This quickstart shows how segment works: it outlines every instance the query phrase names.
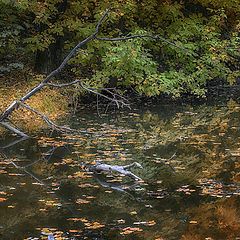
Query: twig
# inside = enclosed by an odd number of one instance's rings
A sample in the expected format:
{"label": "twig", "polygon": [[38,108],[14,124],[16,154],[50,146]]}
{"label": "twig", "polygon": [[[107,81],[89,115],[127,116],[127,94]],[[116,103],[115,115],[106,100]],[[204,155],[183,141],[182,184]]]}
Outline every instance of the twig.
{"label": "twig", "polygon": [[62,132],[75,132],[79,130],[75,130],[68,127],[62,126],[60,126],[56,124],[52,121],[45,115],[39,112],[28,105],[21,102],[19,102],[19,106],[20,105],[30,111],[34,113],[39,116],[42,120],[46,122],[48,126],[52,128],[54,130],[56,130]]}
{"label": "twig", "polygon": [[177,152],[175,152],[171,157],[167,159],[163,158],[158,158],[163,161],[165,161],[163,162],[171,168],[171,171],[172,169],[174,173],[175,171],[174,167],[170,164],[170,161],[175,157]]}
{"label": "twig", "polygon": [[99,95],[97,95],[97,112],[99,117],[101,118],[101,116],[99,110]]}
{"label": "twig", "polygon": [[72,85],[76,84],[80,82],[80,80],[75,80],[75,81],[68,83],[60,84],[48,83],[44,84],[47,86],[54,87],[59,87],[59,88]]}
{"label": "twig", "polygon": [[17,139],[10,143],[2,147],[0,147],[0,149],[5,149],[13,146],[19,143],[20,142],[24,141],[29,138],[28,136],[26,137],[24,136],[19,139]]}
{"label": "twig", "polygon": [[168,43],[168,44],[183,50],[187,52],[189,54],[194,56],[198,56],[199,55],[194,52],[191,52],[187,49],[183,47],[179,46],[174,43],[173,43],[166,39],[158,35],[152,36],[154,35],[130,35],[132,36],[120,37],[113,38],[101,37],[96,37],[97,40],[108,41],[124,41],[139,38],[149,38],[155,40],[160,40],[164,42]]}
{"label": "twig", "polygon": [[[103,97],[111,101],[115,102],[115,103],[119,109],[120,106],[119,103],[123,105],[121,106],[125,106],[129,108],[130,108],[129,104],[125,103],[124,100],[125,98],[119,95],[119,98],[121,99],[111,98],[103,94],[96,91],[91,88],[89,88],[83,85],[84,84],[80,82],[80,86],[84,89],[89,92],[91,92],[95,94]],[[113,92],[112,94],[114,95]]]}
{"label": "twig", "polygon": [[[129,104],[125,103],[124,101],[128,102],[128,100],[124,97],[123,96],[116,93],[110,90],[117,90],[114,88],[93,88],[87,87],[79,80],[74,80],[73,82],[61,84],[46,83],[45,86],[57,87],[61,87],[73,85],[79,83],[80,86],[85,90],[89,92],[91,92],[97,95],[97,106],[98,114],[100,117],[98,106],[98,97],[101,96],[111,101],[115,102],[115,103],[119,109],[119,103],[121,103],[121,104],[129,107]],[[101,93],[98,92],[101,91],[105,91],[112,95],[112,98],[105,95]]]}

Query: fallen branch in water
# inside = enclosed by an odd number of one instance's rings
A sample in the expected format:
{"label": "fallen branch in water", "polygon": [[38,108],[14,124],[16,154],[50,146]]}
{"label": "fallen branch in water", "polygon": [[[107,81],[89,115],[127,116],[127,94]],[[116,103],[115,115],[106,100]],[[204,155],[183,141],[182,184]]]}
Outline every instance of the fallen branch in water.
{"label": "fallen branch in water", "polygon": [[135,180],[136,181],[142,181],[142,179],[134,174],[130,171],[128,170],[131,169],[133,167],[135,167],[142,168],[142,167],[139,163],[135,162],[131,164],[122,166],[116,165],[111,165],[99,162],[98,162],[94,165],[89,167],[89,170],[95,172],[95,173],[104,172],[116,172],[121,174],[125,176],[127,176]]}
{"label": "fallen branch in water", "polygon": [[48,126],[54,130],[56,130],[62,132],[70,132],[77,131],[65,126],[60,126],[56,124],[52,121],[45,115],[34,109],[28,105],[21,102],[19,102],[19,105],[32,112],[40,117]]}
{"label": "fallen branch in water", "polygon": [[153,161],[157,163],[161,162],[168,166],[168,168],[169,166],[174,173],[175,171],[175,170],[173,166],[171,164],[171,160],[176,157],[176,153],[178,152],[175,152],[171,157],[166,159],[167,158],[158,158],[160,159]]}
{"label": "fallen branch in water", "polygon": [[22,137],[23,138],[28,138],[28,135],[27,135],[18,129],[13,126],[8,122],[7,121],[4,121],[0,122],[0,124],[5,128],[9,130]]}

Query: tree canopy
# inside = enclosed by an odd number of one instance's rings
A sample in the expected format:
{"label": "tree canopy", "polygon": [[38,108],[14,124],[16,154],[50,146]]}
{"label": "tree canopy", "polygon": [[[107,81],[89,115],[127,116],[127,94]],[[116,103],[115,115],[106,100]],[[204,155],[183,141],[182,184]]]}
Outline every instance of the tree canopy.
{"label": "tree canopy", "polygon": [[0,54],[5,63],[0,68],[3,76],[13,71],[23,69],[28,65],[35,66],[35,70],[42,73],[48,73],[59,65],[64,56],[79,42],[94,32],[95,24],[107,8],[111,8],[111,12],[107,20],[101,28],[100,36],[111,38],[136,34],[159,35],[159,39],[144,38],[125,41],[113,41],[95,40],[79,51],[77,55],[72,59],[68,69],[68,78],[82,78],[86,84],[93,87],[116,86],[124,89],[131,88],[137,91],[139,95],[155,96],[165,93],[177,97],[185,93],[189,93],[198,96],[204,96],[206,92],[206,86],[213,80],[217,79],[229,84],[233,84],[239,75],[239,61],[240,55],[239,51],[240,7],[239,0],[209,1],[211,0],[173,1],[169,0],[159,1],[118,0],[112,1],[58,0],[32,1],[24,0],[20,1],[0,0],[0,24],[2,31],[0,35]]}

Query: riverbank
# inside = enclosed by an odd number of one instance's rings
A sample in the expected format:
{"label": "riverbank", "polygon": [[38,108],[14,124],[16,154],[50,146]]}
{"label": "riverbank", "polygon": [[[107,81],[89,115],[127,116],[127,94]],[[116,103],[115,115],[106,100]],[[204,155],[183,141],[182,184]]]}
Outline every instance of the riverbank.
{"label": "riverbank", "polygon": [[[29,105],[33,108],[48,116],[51,120],[55,121],[68,113],[68,106],[69,100],[67,95],[60,89],[51,89],[47,88],[39,92],[26,102]],[[41,81],[42,77],[43,76],[39,75],[26,81],[21,79],[11,84],[5,84],[5,81],[1,81],[0,88],[0,112],[2,112],[15,100],[20,98],[24,95]],[[28,129],[28,131],[34,131],[44,127],[45,123],[37,116],[31,112],[24,109],[20,108],[11,115],[10,119],[20,128],[24,129]],[[0,134],[5,130],[0,127]]]}
{"label": "riverbank", "polygon": [[[33,108],[48,116],[51,120],[56,121],[66,116],[74,106],[73,105],[74,94],[77,96],[75,100],[79,101],[77,104],[81,106],[87,105],[97,112],[99,107],[105,109],[109,101],[103,98],[96,99],[96,95],[90,94],[85,94],[80,99],[78,90],[71,91],[72,87],[69,88],[46,88],[39,92],[26,102],[28,104]],[[140,95],[131,89],[122,89],[123,94],[129,101],[130,105],[135,106],[151,106],[155,104],[169,104],[184,105],[188,104],[192,105],[209,103],[214,104],[223,104],[232,99],[236,102],[239,102],[240,90],[240,85],[225,85],[224,83],[217,81],[212,81],[211,85],[207,86],[205,97],[199,97],[189,94],[185,94],[178,98],[175,98],[170,95],[165,94],[155,97],[149,97]],[[0,81],[0,112],[3,112],[15,99],[19,99],[23,96],[30,90],[37,85],[43,80],[44,75],[37,75],[32,73],[31,71],[27,72],[21,72],[17,75],[10,75],[8,79],[5,75]],[[24,109],[20,109],[12,114],[11,119],[19,128],[25,129],[29,132],[39,130],[46,126],[44,122],[37,116],[31,112],[27,111]],[[0,134],[5,130],[0,127]],[[75,110],[81,111],[81,107]],[[111,111],[111,107],[107,110]],[[103,94],[108,94],[107,92]]]}

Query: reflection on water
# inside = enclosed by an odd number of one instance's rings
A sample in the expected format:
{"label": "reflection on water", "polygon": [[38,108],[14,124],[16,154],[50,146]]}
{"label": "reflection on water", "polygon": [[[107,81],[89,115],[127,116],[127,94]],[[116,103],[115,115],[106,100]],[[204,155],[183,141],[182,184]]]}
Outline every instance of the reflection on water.
{"label": "reflection on water", "polygon": [[[36,137],[10,145],[17,139],[7,135],[1,139],[0,172],[0,239],[167,239],[199,240],[204,239],[240,239],[240,184],[239,164],[240,150],[240,133],[239,128],[240,106],[232,101],[225,106],[191,106],[159,105],[153,106],[149,109],[134,109],[128,112],[124,111],[116,114],[103,114],[101,119],[92,110],[82,109],[79,115],[72,118],[71,127],[86,130],[84,135],[54,135],[42,133]],[[135,183],[125,177],[119,176],[93,174],[87,171],[89,165],[94,164],[96,160],[102,160],[109,164],[125,165],[136,161],[142,165],[144,169],[134,169],[133,172],[145,180],[140,183]]]}

